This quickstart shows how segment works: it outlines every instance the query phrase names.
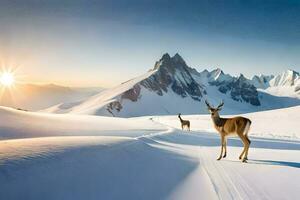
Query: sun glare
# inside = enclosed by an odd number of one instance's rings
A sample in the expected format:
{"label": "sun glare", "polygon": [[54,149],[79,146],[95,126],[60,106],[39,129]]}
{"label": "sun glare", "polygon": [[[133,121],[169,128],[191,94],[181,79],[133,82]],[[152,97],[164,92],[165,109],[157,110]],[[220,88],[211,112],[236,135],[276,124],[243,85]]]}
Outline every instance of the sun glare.
{"label": "sun glare", "polygon": [[0,77],[0,83],[4,86],[9,87],[13,85],[15,81],[14,76],[12,73],[8,72],[3,72]]}

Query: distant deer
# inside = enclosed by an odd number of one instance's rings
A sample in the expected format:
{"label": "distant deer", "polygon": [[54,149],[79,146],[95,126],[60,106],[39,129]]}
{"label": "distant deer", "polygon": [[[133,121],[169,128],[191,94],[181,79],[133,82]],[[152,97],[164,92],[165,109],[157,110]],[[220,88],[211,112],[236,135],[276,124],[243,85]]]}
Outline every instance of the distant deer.
{"label": "distant deer", "polygon": [[[221,137],[221,145],[222,143],[221,152],[219,158],[216,160],[220,160],[223,156],[224,159],[226,157],[227,149],[226,144],[227,146],[227,141],[226,137],[229,135],[238,135],[242,141],[244,145],[244,149],[239,157],[240,161],[243,157],[243,162],[245,162],[248,160],[247,155],[248,157],[248,152],[250,145],[251,142],[248,137],[248,133],[250,128],[251,122],[252,121],[248,119],[240,116],[231,118],[222,118],[219,116],[219,112],[224,104],[223,100],[220,105],[216,108],[211,107],[209,103],[205,101],[206,104],[210,113],[211,113],[211,117],[213,121],[215,129],[218,131]],[[223,153],[223,148],[225,152],[224,156]]]}
{"label": "distant deer", "polygon": [[181,118],[181,114],[178,114],[178,118],[180,119],[182,130],[184,130],[184,127],[187,127],[190,132],[190,121],[188,120],[184,120]]}

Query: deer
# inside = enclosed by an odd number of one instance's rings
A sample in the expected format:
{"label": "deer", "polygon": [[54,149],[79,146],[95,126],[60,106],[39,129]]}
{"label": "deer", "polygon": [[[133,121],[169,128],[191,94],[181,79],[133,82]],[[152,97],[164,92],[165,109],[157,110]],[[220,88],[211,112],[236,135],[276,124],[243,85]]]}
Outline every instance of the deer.
{"label": "deer", "polygon": [[184,127],[187,127],[190,132],[190,121],[188,120],[183,120],[181,117],[181,113],[179,113],[178,116],[179,120],[180,119],[182,131],[183,129],[184,131]]}
{"label": "deer", "polygon": [[[232,135],[236,135],[242,140],[244,147],[243,151],[242,152],[239,157],[239,160],[242,160],[242,162],[247,162],[248,158],[248,152],[251,142],[249,138],[248,137],[248,133],[250,129],[251,124],[251,120],[247,118],[239,116],[230,118],[221,118],[219,114],[224,104],[223,100],[216,108],[214,108],[209,104],[207,100],[205,100],[206,105],[211,115],[212,120],[215,128],[220,135],[221,137],[221,150],[220,155],[217,159],[217,160],[221,160],[221,158],[225,158],[227,153],[227,136]],[[224,150],[224,156],[223,153],[223,148]]]}

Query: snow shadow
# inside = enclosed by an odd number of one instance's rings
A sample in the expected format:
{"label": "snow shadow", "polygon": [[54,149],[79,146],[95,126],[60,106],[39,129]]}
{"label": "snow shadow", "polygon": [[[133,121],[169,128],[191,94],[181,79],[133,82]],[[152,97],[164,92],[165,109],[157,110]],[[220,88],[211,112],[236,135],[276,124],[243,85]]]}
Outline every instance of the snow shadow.
{"label": "snow shadow", "polygon": [[[296,106],[300,105],[300,100],[296,98],[284,96],[275,96],[262,91],[259,91],[260,100],[265,104],[260,107],[263,108],[258,110],[260,111],[269,110],[285,108]],[[255,112],[254,110],[253,112]]]}
{"label": "snow shadow", "polygon": [[300,168],[300,163],[298,162],[283,161],[267,160],[256,160],[252,159],[247,163],[254,164],[259,164],[272,165],[285,166],[297,168]]}
{"label": "snow shadow", "polygon": [[[300,168],[300,163],[298,162],[284,161],[268,160],[253,159],[249,159],[247,162],[247,164],[265,165],[276,166],[284,166],[296,168]],[[241,163],[241,161],[237,160],[229,160],[223,159],[222,162],[226,162]]]}
{"label": "snow shadow", "polygon": [[27,159],[11,163],[3,162],[0,166],[0,199],[88,199],[123,199],[138,200],[143,199],[147,200],[160,199],[166,199],[178,185],[183,182],[186,177],[196,169],[198,165],[198,161],[159,148],[155,148],[141,141],[137,140],[133,142],[123,144],[119,144],[105,148],[97,146],[73,149],[69,151],[57,153],[52,153],[47,157],[43,158],[37,157],[31,157]]}
{"label": "snow shadow", "polygon": [[[220,140],[220,136],[212,133],[194,132],[189,133],[180,131],[174,133],[157,136],[155,136],[156,139],[167,142],[187,145],[202,146],[220,146],[221,141]],[[266,139],[254,138],[250,137],[251,142],[252,140],[251,147],[260,148],[271,149],[292,150],[300,150],[300,142],[292,141],[279,140],[271,139]],[[228,138],[227,146],[239,147],[243,147],[243,145],[240,139],[236,137],[232,137],[234,138]]]}

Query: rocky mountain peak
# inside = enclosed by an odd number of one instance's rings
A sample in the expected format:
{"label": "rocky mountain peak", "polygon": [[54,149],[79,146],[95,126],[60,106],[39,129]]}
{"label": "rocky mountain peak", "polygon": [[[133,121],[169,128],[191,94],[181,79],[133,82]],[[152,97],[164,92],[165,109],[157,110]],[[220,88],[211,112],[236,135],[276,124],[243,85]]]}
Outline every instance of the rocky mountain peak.
{"label": "rocky mountain peak", "polygon": [[289,69],[283,72],[285,73],[292,74],[299,75],[299,72],[294,71],[296,70]]}
{"label": "rocky mountain peak", "polygon": [[191,68],[187,66],[187,65],[181,56],[177,53],[172,57],[167,53],[162,56],[162,57],[155,65],[154,70],[158,70],[149,77],[141,82],[141,85],[148,89],[157,93],[157,94],[162,96],[164,92],[166,93],[170,90],[183,97],[189,96],[195,100],[200,100],[205,92],[203,86],[195,81],[191,74]]}
{"label": "rocky mountain peak", "polygon": [[224,72],[219,68],[217,68],[213,70],[212,69],[211,74],[213,74],[217,75],[224,74]]}
{"label": "rocky mountain peak", "polygon": [[188,67],[182,57],[177,53],[172,57],[167,53],[165,53],[158,62],[155,63],[154,70],[159,70],[163,69],[169,71],[173,73],[176,67],[177,68],[188,68]]}
{"label": "rocky mountain peak", "polygon": [[251,80],[251,82],[256,88],[260,88],[265,89],[270,86],[269,83],[269,81],[273,78],[275,77],[272,75],[265,75],[261,74],[259,75],[254,75]]}
{"label": "rocky mountain peak", "polygon": [[225,74],[220,68],[216,68],[218,69],[213,70],[208,74],[209,78],[209,82],[214,85],[218,85],[224,82],[228,82],[232,81],[233,77],[229,76],[231,75]]}
{"label": "rocky mountain peak", "polygon": [[177,53],[172,57],[172,60],[176,63],[180,63],[185,65],[186,64],[183,58]]}
{"label": "rocky mountain peak", "polygon": [[215,68],[217,69],[212,70],[210,73],[211,78],[215,80],[216,80],[220,77],[224,75],[225,75],[223,71],[219,68]]}
{"label": "rocky mountain peak", "polygon": [[242,82],[246,82],[249,80],[242,74],[241,73],[238,77],[238,81]]}
{"label": "rocky mountain peak", "polygon": [[169,54],[168,53],[164,53],[166,54],[163,54],[162,59],[161,57],[160,61],[169,61],[171,58]]}

